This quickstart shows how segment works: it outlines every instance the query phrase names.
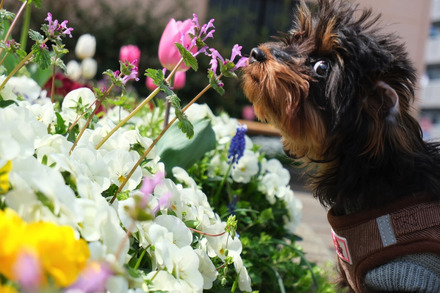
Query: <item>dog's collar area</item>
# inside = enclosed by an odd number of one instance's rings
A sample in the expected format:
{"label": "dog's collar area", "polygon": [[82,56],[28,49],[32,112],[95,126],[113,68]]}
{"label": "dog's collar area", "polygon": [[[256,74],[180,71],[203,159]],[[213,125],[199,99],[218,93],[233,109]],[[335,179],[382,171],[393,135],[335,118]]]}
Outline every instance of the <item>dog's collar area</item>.
{"label": "dog's collar area", "polygon": [[333,240],[336,252],[339,258],[339,264],[348,282],[355,292],[361,292],[362,280],[366,273],[372,269],[385,264],[405,255],[417,253],[434,253],[440,256],[440,201],[434,200],[432,195],[427,196],[418,194],[419,196],[412,196],[399,200],[384,207],[343,216],[334,216],[331,209],[328,214],[328,220],[332,228]]}

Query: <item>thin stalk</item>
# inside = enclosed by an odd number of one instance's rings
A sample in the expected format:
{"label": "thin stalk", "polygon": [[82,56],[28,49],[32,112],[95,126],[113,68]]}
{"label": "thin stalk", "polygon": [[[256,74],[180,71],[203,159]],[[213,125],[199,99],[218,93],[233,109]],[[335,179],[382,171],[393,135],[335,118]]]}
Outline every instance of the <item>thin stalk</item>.
{"label": "thin stalk", "polygon": [[[31,51],[27,56],[23,58],[20,62],[8,75],[0,86],[0,90],[2,90],[11,77],[15,75],[15,73],[23,67],[33,56],[33,51]],[[48,40],[47,37],[42,43],[43,46]]]}
{"label": "thin stalk", "polygon": [[90,123],[92,119],[99,107],[102,103],[103,101],[108,95],[113,88],[115,84],[111,84],[111,85],[104,95],[95,103],[95,108],[87,120],[85,125],[82,128],[76,139],[71,148],[69,152],[69,156],[71,154],[74,149],[85,131],[87,127]]}
{"label": "thin stalk", "polygon": [[3,9],[4,1],[5,0],[2,0],[0,4],[0,9]]}
{"label": "thin stalk", "polygon": [[55,101],[54,102],[55,86],[55,77],[56,65],[53,65],[52,76],[51,93],[50,97],[52,105]]}
{"label": "thin stalk", "polygon": [[68,132],[70,132],[78,122],[87,112],[87,110],[89,110],[92,106],[96,104],[97,100],[96,100],[92,102],[82,114],[78,116],[72,124],[67,131]]}
{"label": "thin stalk", "polygon": [[95,148],[95,149],[99,149],[108,139],[110,137],[121,127],[136,114],[141,109],[149,102],[155,97],[160,90],[161,89],[157,88],[141,103],[126,117],[115,126],[98,144]]}
{"label": "thin stalk", "polygon": [[[155,97],[160,90],[159,86],[141,103],[125,118],[112,129],[98,144],[95,148],[95,149],[99,149],[108,139],[110,137],[121,127],[136,114],[149,102]],[[183,58],[180,59],[180,60],[172,71],[166,79],[166,83],[169,83],[174,76],[177,71],[177,68],[182,64],[183,60]]]}
{"label": "thin stalk", "polygon": [[135,220],[132,220],[129,227],[128,228],[126,232],[125,236],[121,241],[121,242],[119,245],[117,252],[116,252],[115,257],[116,259],[120,259],[119,258],[122,252],[125,242],[129,240],[129,235],[130,237],[131,233],[135,226],[136,222]]}
{"label": "thin stalk", "polygon": [[[116,198],[118,193],[119,194],[122,190],[123,188],[137,168],[147,156],[160,139],[164,134],[171,126],[177,119],[177,117],[174,117],[162,131],[159,135],[152,143],[149,147],[140,158],[133,167],[114,195],[110,201],[110,204],[112,204]],[[185,106],[182,110],[183,113],[195,102],[208,90],[211,88],[211,85],[209,84],[195,97],[193,99],[190,103]],[[217,77],[220,78],[221,76]]]}
{"label": "thin stalk", "polygon": [[[14,28],[17,21],[27,4],[27,1],[25,1],[20,8],[16,15],[7,32],[5,36],[3,41],[6,42],[8,39],[13,29]],[[4,49],[2,48],[0,48],[0,55],[3,53]],[[2,0],[1,6],[3,6],[3,2]]]}
{"label": "thin stalk", "polygon": [[28,34],[29,29],[32,6],[26,6],[23,23],[22,26],[20,38],[20,44],[22,49],[25,50],[27,44]]}
{"label": "thin stalk", "polygon": [[188,229],[190,229],[192,231],[202,235],[214,237],[218,237],[223,235],[227,232],[226,231],[216,234],[212,234],[200,231],[196,229],[188,227]]}
{"label": "thin stalk", "polygon": [[219,188],[218,188],[214,197],[215,201],[218,202],[219,202],[219,198],[218,198],[223,187],[226,182],[227,178],[228,178],[233,165],[234,164],[229,164],[229,166],[220,184]]}

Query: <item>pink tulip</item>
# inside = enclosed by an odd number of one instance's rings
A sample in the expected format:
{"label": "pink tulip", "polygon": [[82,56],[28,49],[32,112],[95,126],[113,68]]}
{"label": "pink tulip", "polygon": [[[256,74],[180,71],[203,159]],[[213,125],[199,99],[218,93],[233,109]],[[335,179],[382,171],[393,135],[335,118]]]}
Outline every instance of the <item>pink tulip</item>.
{"label": "pink tulip", "polygon": [[246,120],[251,120],[251,121],[255,119],[255,113],[253,107],[249,105],[245,106],[244,106],[242,110],[242,117]]}
{"label": "pink tulip", "polygon": [[129,63],[133,63],[133,61],[137,61],[133,64],[137,66],[139,65],[139,62],[141,53],[140,49],[135,45],[125,45],[127,46],[122,46],[120,49],[119,59],[123,62],[128,61]]}
{"label": "pink tulip", "polygon": [[153,83],[153,79],[149,77],[147,77],[146,80],[146,85],[147,89],[151,90],[152,91],[156,89],[158,87]]}
{"label": "pink tulip", "polygon": [[[186,72],[182,71],[177,71],[174,76],[174,81],[173,88],[176,89],[181,89],[185,86],[186,80]],[[150,90],[152,91],[156,89],[157,87],[153,82],[153,80],[149,77],[147,77],[146,80],[146,87]]]}
{"label": "pink tulip", "polygon": [[[193,28],[194,24],[190,18],[184,21],[176,21],[175,19],[171,19],[165,28],[163,33],[159,44],[158,53],[159,59],[163,67],[167,68],[168,70],[172,71],[173,69],[181,59],[181,55],[175,45],[176,42],[182,44],[188,51],[191,44],[191,39],[188,32]],[[185,71],[190,68],[182,64],[178,70],[181,71]],[[193,53],[197,52],[197,47],[193,47],[191,51]]]}
{"label": "pink tulip", "polygon": [[182,71],[179,71],[175,73],[174,79],[174,83],[173,85],[174,89],[181,89],[185,86],[186,80],[186,72]]}

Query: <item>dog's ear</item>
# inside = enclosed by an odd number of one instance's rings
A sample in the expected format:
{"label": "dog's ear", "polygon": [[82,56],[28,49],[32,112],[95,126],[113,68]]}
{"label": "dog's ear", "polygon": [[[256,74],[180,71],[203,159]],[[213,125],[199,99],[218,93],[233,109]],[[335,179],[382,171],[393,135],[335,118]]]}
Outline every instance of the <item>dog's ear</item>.
{"label": "dog's ear", "polygon": [[378,81],[376,84],[376,92],[382,97],[382,101],[384,109],[387,113],[386,119],[391,121],[395,121],[395,117],[399,114],[399,97],[396,91],[390,85],[383,81]]}

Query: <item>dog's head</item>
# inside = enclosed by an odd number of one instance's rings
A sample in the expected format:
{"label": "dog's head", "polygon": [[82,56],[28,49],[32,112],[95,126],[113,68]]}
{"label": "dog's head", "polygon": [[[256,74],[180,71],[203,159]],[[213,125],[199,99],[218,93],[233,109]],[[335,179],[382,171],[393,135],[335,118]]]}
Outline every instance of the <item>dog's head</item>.
{"label": "dog's head", "polygon": [[329,161],[337,159],[342,152],[354,149],[360,155],[375,157],[382,155],[386,148],[394,147],[412,149],[405,132],[419,132],[418,124],[411,116],[411,105],[414,99],[415,73],[403,46],[395,36],[380,33],[377,26],[379,16],[373,16],[370,10],[362,10],[348,1],[334,0],[318,0],[318,11],[312,13],[303,1],[300,5],[291,31],[273,42],[264,43],[250,52],[249,66],[244,69],[243,89],[246,95],[253,104],[257,115],[261,120],[269,122],[281,130],[285,148],[292,156],[305,158],[309,161]]}

